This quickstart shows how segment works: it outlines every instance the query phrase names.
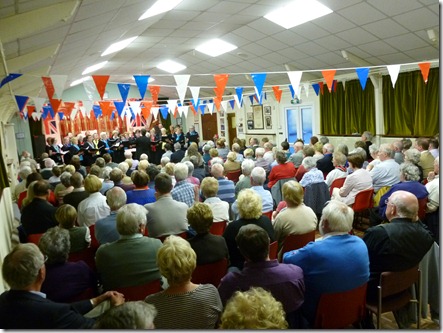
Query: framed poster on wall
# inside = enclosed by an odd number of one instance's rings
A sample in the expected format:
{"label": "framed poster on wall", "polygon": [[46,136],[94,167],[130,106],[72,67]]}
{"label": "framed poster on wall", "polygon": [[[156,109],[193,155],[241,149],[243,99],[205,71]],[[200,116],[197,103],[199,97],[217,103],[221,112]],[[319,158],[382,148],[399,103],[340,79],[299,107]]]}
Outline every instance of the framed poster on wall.
{"label": "framed poster on wall", "polygon": [[272,129],[272,117],[270,115],[266,115],[265,118],[266,129]]}
{"label": "framed poster on wall", "polygon": [[254,125],[254,129],[264,129],[263,116],[263,106],[261,105],[254,105],[253,108],[253,115]]}

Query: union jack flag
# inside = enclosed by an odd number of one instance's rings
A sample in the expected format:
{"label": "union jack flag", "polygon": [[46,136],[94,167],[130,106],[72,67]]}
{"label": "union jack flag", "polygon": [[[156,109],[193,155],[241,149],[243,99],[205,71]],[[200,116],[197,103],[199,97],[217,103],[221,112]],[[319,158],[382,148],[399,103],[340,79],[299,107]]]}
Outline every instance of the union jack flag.
{"label": "union jack flag", "polygon": [[131,127],[142,127],[146,126],[146,121],[142,115],[136,115],[134,120],[134,117],[131,121]]}
{"label": "union jack flag", "polygon": [[48,118],[44,120],[45,134],[46,135],[58,135],[59,132],[58,129],[57,125],[56,120],[48,119]]}

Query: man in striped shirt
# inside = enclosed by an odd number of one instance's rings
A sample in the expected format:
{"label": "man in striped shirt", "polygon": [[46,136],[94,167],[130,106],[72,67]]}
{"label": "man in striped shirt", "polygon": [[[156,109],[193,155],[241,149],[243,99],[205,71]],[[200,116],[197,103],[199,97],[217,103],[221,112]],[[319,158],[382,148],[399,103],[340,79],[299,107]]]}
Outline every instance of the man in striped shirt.
{"label": "man in striped shirt", "polygon": [[233,181],[227,179],[223,176],[224,172],[224,168],[222,164],[218,163],[214,163],[211,168],[211,173],[214,178],[216,178],[219,184],[219,189],[217,195],[221,200],[232,204],[235,200],[235,186]]}

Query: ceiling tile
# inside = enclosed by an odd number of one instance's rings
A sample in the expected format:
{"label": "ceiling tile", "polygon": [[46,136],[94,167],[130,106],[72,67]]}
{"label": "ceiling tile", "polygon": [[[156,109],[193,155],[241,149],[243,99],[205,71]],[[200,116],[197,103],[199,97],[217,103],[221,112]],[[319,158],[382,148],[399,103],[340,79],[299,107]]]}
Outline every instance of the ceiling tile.
{"label": "ceiling tile", "polygon": [[243,26],[245,27],[242,27],[233,31],[233,33],[250,41],[254,41],[265,38],[267,36],[266,35],[258,31],[247,26]]}
{"label": "ceiling tile", "polygon": [[[423,8],[416,10],[400,15],[394,16],[394,20],[395,20],[402,25],[406,27],[411,31],[415,31],[432,27],[438,25],[439,19],[438,15],[432,12],[426,8]],[[421,19],[416,19],[419,17]]]}
{"label": "ceiling tile", "polygon": [[286,30],[279,33],[273,35],[272,37],[288,45],[292,46],[303,43],[307,41],[307,39],[296,33],[290,30]]}
{"label": "ceiling tile", "polygon": [[417,0],[387,0],[389,1],[383,0],[371,0],[371,5],[378,9],[380,11],[389,16],[392,16],[404,13],[418,8],[422,6]]}
{"label": "ceiling tile", "polygon": [[400,50],[407,51],[411,49],[414,49],[418,47],[424,47],[428,44],[414,34],[410,33],[403,35],[385,39],[385,42],[394,47]]}
{"label": "ceiling tile", "polygon": [[363,29],[359,27],[358,27],[337,33],[337,36],[353,45],[358,45],[370,42],[376,41],[377,39],[375,36]]}
{"label": "ceiling tile", "polygon": [[351,46],[351,44],[341,38],[332,35],[318,39],[317,38],[315,42],[325,48],[331,51],[345,49]]}
{"label": "ceiling tile", "polygon": [[393,48],[392,46],[383,41],[376,41],[370,43],[364,44],[359,46],[359,48],[371,55],[376,55],[374,54],[381,55],[390,54],[396,52],[398,52],[398,50]]}
{"label": "ceiling tile", "polygon": [[284,49],[288,46],[286,44],[281,42],[276,39],[269,37],[267,37],[263,39],[257,41],[257,43],[271,50],[277,51],[283,49]]}
{"label": "ceiling tile", "polygon": [[382,39],[403,34],[407,33],[409,31],[391,19],[384,19],[379,21],[369,24],[362,26],[362,28],[378,37]]}
{"label": "ceiling tile", "polygon": [[293,31],[309,40],[312,40],[326,36],[330,34],[329,32],[325,30],[310,22],[308,22],[301,25],[295,27],[291,29]]}
{"label": "ceiling tile", "polygon": [[339,14],[347,18],[359,26],[365,24],[375,21],[380,20],[386,17],[385,15],[366,2],[361,2],[357,4],[343,9],[338,11]]}
{"label": "ceiling tile", "polygon": [[319,54],[327,53],[328,51],[327,49],[314,42],[310,41],[311,42],[307,42],[300,45],[300,49],[305,53],[311,56],[315,56]]}
{"label": "ceiling tile", "polygon": [[378,58],[382,60],[385,64],[405,63],[407,63],[413,61],[413,59],[407,55],[403,53],[393,53],[395,54],[381,55]]}
{"label": "ceiling tile", "polygon": [[332,13],[330,14],[329,14],[319,18],[312,22],[314,24],[324,29],[331,33],[335,33],[353,28],[357,25],[339,15],[336,13]]}

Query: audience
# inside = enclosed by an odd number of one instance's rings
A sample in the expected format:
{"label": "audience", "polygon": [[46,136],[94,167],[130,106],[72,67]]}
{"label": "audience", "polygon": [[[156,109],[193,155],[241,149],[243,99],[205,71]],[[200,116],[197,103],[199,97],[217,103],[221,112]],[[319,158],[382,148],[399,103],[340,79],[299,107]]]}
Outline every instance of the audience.
{"label": "audience", "polygon": [[423,178],[427,178],[429,173],[429,172],[433,171],[434,156],[429,152],[429,139],[422,137],[421,137],[417,139],[416,138],[415,147],[420,153],[420,160],[418,164],[422,167],[423,171]]}
{"label": "audience", "polygon": [[79,203],[85,199],[89,197],[89,193],[85,191],[84,184],[84,180],[82,174],[78,172],[76,172],[70,177],[70,182],[73,187],[73,191],[67,194],[63,197],[63,203],[65,204],[69,204],[75,208],[77,210]]}
{"label": "audience", "polygon": [[406,163],[414,165],[418,168],[419,172],[419,181],[422,182],[424,178],[423,177],[423,169],[420,163],[421,154],[418,150],[414,148],[410,148],[404,152],[404,163]]}
{"label": "audience", "polygon": [[295,177],[296,171],[295,167],[293,163],[287,163],[287,154],[283,151],[278,151],[276,154],[276,160],[278,164],[272,168],[270,173],[268,177],[269,181],[268,184],[268,188],[272,188],[277,181],[281,179],[290,178]]}
{"label": "audience", "polygon": [[218,196],[217,198],[218,189],[219,185],[217,180],[213,177],[207,177],[202,180],[200,191],[204,199],[204,203],[208,205],[212,211],[213,219],[213,223],[221,222],[225,221],[225,222],[229,221],[229,205],[226,201],[222,201]]}
{"label": "audience", "polygon": [[146,296],[146,302],[155,306],[159,313],[154,320],[155,327],[158,329],[211,329],[215,328],[223,307],[217,290],[212,284],[195,284],[191,282],[192,274],[196,266],[196,254],[187,241],[179,237],[171,235],[167,238],[157,253],[157,262],[161,273],[167,280],[169,285],[167,289],[158,293]]}
{"label": "audience", "polygon": [[65,171],[61,174],[60,179],[60,184],[57,184],[54,190],[54,195],[55,195],[58,202],[58,205],[62,205],[64,202],[63,200],[64,196],[70,193],[74,190],[74,188],[71,184],[71,177],[72,177],[71,173]]}
{"label": "audience", "polygon": [[303,150],[304,144],[302,140],[297,140],[293,145],[294,153],[290,155],[289,160],[289,161],[293,163],[295,167],[296,168],[300,167],[301,164],[304,157],[303,154]]}
{"label": "audience", "polygon": [[261,167],[266,171],[264,172],[269,172],[270,170],[268,161],[264,159],[264,155],[265,151],[264,148],[260,147],[258,147],[255,151],[255,167]]}
{"label": "audience", "polygon": [[111,308],[98,318],[93,327],[93,329],[104,329],[108,330],[115,329],[124,330],[133,329],[142,330],[155,328],[154,323],[154,319],[157,315],[157,311],[154,306],[142,301],[134,301],[130,302],[125,302],[124,304]]}
{"label": "audience", "polygon": [[235,186],[235,197],[237,198],[238,194],[241,190],[245,188],[249,188],[253,185],[251,185],[250,175],[255,165],[254,161],[249,159],[245,159],[241,164],[242,174],[239,179]]}
{"label": "audience", "polygon": [[117,230],[120,235],[120,239],[114,242],[101,245],[96,252],[96,267],[104,290],[111,290],[114,288],[143,285],[151,281],[161,279],[156,260],[156,255],[157,251],[161,246],[161,241],[157,239],[143,236],[146,225],[146,210],[138,204],[132,203],[124,206],[120,208],[117,214]]}
{"label": "audience", "polygon": [[373,186],[375,194],[382,187],[388,186],[392,186],[400,181],[400,168],[393,158],[394,154],[393,148],[391,144],[381,144],[379,148],[379,152],[378,156],[381,162],[378,164],[369,172],[372,178]]}
{"label": "audience", "polygon": [[114,187],[114,183],[110,178],[110,173],[112,172],[112,168],[107,166],[103,168],[101,172],[101,176],[103,180],[101,190],[100,188],[100,193],[104,195],[105,195],[108,190]]}
{"label": "audience", "polygon": [[345,165],[347,161],[347,156],[342,153],[336,150],[333,154],[332,164],[333,162],[334,169],[327,174],[325,181],[329,188],[332,184],[334,180],[341,178],[343,178],[347,176],[347,170],[345,166]]}
{"label": "audience", "polygon": [[306,171],[306,173],[305,173],[300,181],[300,186],[301,184],[304,188],[305,187],[312,184],[325,182],[324,181],[324,176],[323,172],[319,170],[316,166],[317,166],[316,161],[314,157],[307,157],[302,160],[302,165]]}
{"label": "audience", "polygon": [[283,309],[283,305],[273,297],[271,293],[259,287],[256,287],[244,292],[237,291],[233,297],[228,302],[221,318],[220,329],[288,329],[288,324],[285,318],[285,313]]}
{"label": "audience", "polygon": [[126,192],[127,199],[126,203],[136,203],[140,205],[144,205],[148,203],[156,202],[155,194],[155,190],[148,187],[149,179],[148,174],[143,171],[136,170],[131,173],[131,179],[136,188],[133,189]]}
{"label": "audience", "polygon": [[226,161],[223,165],[224,167],[224,174],[226,175],[227,173],[237,171],[241,169],[241,163],[237,161],[237,157],[236,153],[231,151],[231,152],[228,153]]}
{"label": "audience", "polygon": [[174,167],[174,174],[176,181],[175,185],[171,192],[172,198],[177,201],[185,203],[190,208],[194,203],[196,195],[196,191],[194,189],[194,185],[187,181],[188,173],[188,166],[184,163],[177,163]]}
{"label": "audience", "polygon": [[334,167],[332,160],[333,160],[334,147],[331,143],[326,143],[323,147],[323,156],[322,158],[318,160],[316,165],[318,169],[326,175],[335,168]]}
{"label": "audience", "polygon": [[[314,155],[314,148],[311,146],[305,146],[303,149],[303,159],[307,157],[313,157]],[[301,181],[302,178],[307,171],[304,167],[302,163],[297,170],[295,177],[297,181]]]}
{"label": "audience", "polygon": [[224,168],[222,164],[216,163],[211,166],[211,173],[213,177],[217,179],[219,185],[219,189],[217,195],[220,199],[229,203],[233,203],[235,200],[235,186],[233,181],[229,180],[224,177]]}
{"label": "audience", "polygon": [[89,197],[80,202],[77,209],[78,215],[77,221],[80,226],[86,226],[88,227],[95,224],[96,221],[109,215],[110,213],[110,209],[106,202],[106,197],[99,192],[101,188],[102,184],[99,178],[93,175],[88,175],[85,179],[85,190],[89,193]]}
{"label": "audience", "polygon": [[55,213],[55,217],[61,229],[65,229],[69,232],[70,246],[69,253],[73,253],[81,251],[89,247],[91,242],[91,237],[89,228],[85,226],[81,227],[74,226],[77,219],[77,212],[74,207],[68,204],[65,204],[59,207],[58,207]]}
{"label": "audience", "polygon": [[[372,156],[372,161],[368,163],[367,167],[366,168],[367,171],[371,171],[376,165],[380,163],[380,159],[378,157],[379,147],[375,144],[371,144],[373,145],[369,146],[369,151],[371,158]],[[394,154],[394,159],[397,163],[397,160]],[[393,147],[395,147],[394,144]]]}
{"label": "audience", "polygon": [[20,182],[15,186],[14,191],[14,197],[18,202],[19,196],[22,192],[26,191],[26,180],[27,176],[31,174],[32,170],[30,166],[29,166],[23,165],[25,166],[21,166],[18,172],[18,176],[20,180]]}

